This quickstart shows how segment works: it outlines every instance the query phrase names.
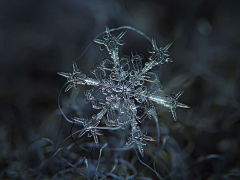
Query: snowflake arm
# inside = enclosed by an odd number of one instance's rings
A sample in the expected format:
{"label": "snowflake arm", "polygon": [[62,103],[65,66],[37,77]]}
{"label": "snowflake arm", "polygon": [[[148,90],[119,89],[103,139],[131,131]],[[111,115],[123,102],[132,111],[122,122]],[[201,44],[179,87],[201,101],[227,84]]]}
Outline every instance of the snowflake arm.
{"label": "snowflake arm", "polygon": [[100,82],[98,80],[91,78],[88,77],[78,69],[76,64],[74,61],[73,66],[73,71],[72,73],[58,72],[58,74],[62,76],[67,78],[67,83],[69,83],[70,84],[66,87],[65,92],[69,91],[70,89],[74,87],[76,90],[78,84],[83,85],[87,85],[85,84],[90,85],[99,86],[100,84]]}
{"label": "snowflake arm", "polygon": [[76,90],[77,88],[77,84],[78,84],[83,81],[80,81],[86,77],[86,75],[82,73],[81,73],[77,67],[76,63],[74,61],[73,66],[73,72],[71,73],[67,73],[61,72],[57,73],[62,76],[67,78],[67,81],[69,84],[65,90],[65,92],[69,91],[73,86]]}
{"label": "snowflake arm", "polygon": [[119,67],[120,63],[119,65],[118,49],[118,45],[124,45],[124,44],[121,39],[124,35],[125,35],[126,31],[122,32],[116,37],[111,35],[110,32],[109,28],[106,25],[106,34],[107,35],[103,36],[103,40],[99,39],[96,39],[93,41],[104,46],[103,48],[101,45],[100,50],[104,50],[106,47],[111,57],[112,58],[114,63],[114,67]]}
{"label": "snowflake arm", "polygon": [[183,91],[180,91],[180,92],[176,94],[177,95],[171,94],[170,96],[160,97],[162,96],[150,95],[149,94],[148,99],[157,103],[158,104],[160,104],[170,109],[172,113],[173,117],[176,122],[177,118],[176,113],[176,109],[177,107],[186,108],[190,108],[189,106],[182,103],[178,102],[178,98],[182,95]]}
{"label": "snowflake arm", "polygon": [[[106,34],[103,38],[103,40],[99,39],[96,39],[93,41],[99,44],[104,45],[106,47],[108,51],[112,49],[110,48],[117,47],[116,44],[123,46],[121,45],[125,45],[124,44],[121,39],[124,35],[125,35],[126,31],[122,32],[116,37],[111,35],[108,26],[106,26],[106,32],[107,36]],[[103,50],[106,48],[101,48],[101,50]]]}
{"label": "snowflake arm", "polygon": [[125,147],[130,147],[134,142],[138,147],[139,151],[142,157],[144,156],[143,151],[143,146],[145,146],[147,144],[146,141],[155,141],[152,137],[148,136],[145,135],[148,133],[143,134],[141,131],[139,126],[135,127],[133,127],[132,130],[131,135],[128,139],[128,140],[125,145]]}
{"label": "snowflake arm", "polygon": [[98,144],[98,136],[96,135],[104,135],[100,132],[102,131],[97,130],[96,127],[100,124],[101,120],[106,113],[107,111],[107,109],[102,109],[100,112],[92,116],[93,117],[89,120],[81,118],[76,118],[78,117],[73,118],[73,120],[79,122],[83,124],[84,128],[80,133],[78,137],[78,138],[82,137],[85,133],[89,132],[88,137],[92,137],[93,135],[95,143],[97,146]]}
{"label": "snowflake arm", "polygon": [[166,63],[173,62],[170,57],[170,55],[168,51],[168,50],[171,46],[174,43],[172,42],[168,44],[163,48],[158,48],[155,40],[153,38],[152,40],[152,44],[153,48],[147,52],[151,53],[149,54],[152,54],[149,58],[150,61],[154,61],[156,64],[156,65],[160,64],[164,64],[166,61]]}

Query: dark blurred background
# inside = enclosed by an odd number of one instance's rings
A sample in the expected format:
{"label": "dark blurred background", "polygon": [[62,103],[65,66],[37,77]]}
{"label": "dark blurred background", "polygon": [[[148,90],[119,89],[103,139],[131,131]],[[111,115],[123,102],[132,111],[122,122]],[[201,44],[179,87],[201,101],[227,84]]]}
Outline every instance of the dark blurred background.
{"label": "dark blurred background", "polygon": [[[169,126],[169,135],[173,137],[181,144],[181,133],[188,135],[194,143],[187,164],[191,169],[191,179],[212,179],[217,172],[217,178],[234,179],[239,179],[240,155],[240,78],[240,3],[235,0],[197,0],[193,1],[187,0],[139,1],[83,0],[0,0],[0,133],[0,179],[26,178],[29,166],[20,158],[21,154],[31,142],[39,138],[45,137],[55,141],[64,139],[69,133],[70,126],[62,121],[62,117],[57,107],[58,94],[65,81],[57,72],[72,72],[72,62],[77,59],[96,35],[105,30],[106,24],[110,29],[122,26],[131,26],[143,32],[151,38],[155,38],[159,46],[163,46],[172,41],[175,41],[170,50],[174,62],[162,67],[160,78],[161,82],[165,89],[166,94],[177,92],[184,89],[184,93],[181,97],[180,101],[191,106],[191,110],[187,111],[177,110],[178,122],[173,121],[170,113],[164,113],[162,121]],[[89,48],[89,52],[77,61],[78,66],[86,74],[95,63],[99,62],[101,53],[97,46],[96,51]],[[205,160],[208,162],[198,162],[201,158],[213,154],[220,154],[223,159]],[[194,167],[196,162],[203,163]],[[128,44],[128,39],[123,40]]]}

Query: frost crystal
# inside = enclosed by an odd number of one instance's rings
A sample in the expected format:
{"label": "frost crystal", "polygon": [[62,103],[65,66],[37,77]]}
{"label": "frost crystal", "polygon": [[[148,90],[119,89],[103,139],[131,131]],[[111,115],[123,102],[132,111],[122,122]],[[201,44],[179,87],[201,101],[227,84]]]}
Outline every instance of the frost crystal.
{"label": "frost crystal", "polygon": [[[77,85],[86,85],[93,86],[93,88],[85,91],[86,101],[91,103],[93,109],[97,109],[100,111],[97,114],[93,115],[91,119],[85,119],[76,117],[72,118],[72,122],[83,123],[84,129],[79,133],[79,138],[88,132],[88,137],[93,136],[95,143],[98,144],[98,135],[102,135],[98,128],[104,116],[106,118],[105,123],[107,127],[117,127],[125,129],[128,123],[131,127],[131,132],[125,147],[128,147],[132,145],[137,145],[140,153],[143,157],[143,145],[146,145],[146,141],[154,141],[153,138],[142,133],[139,124],[143,122],[146,117],[151,118],[156,117],[157,113],[155,106],[160,105],[167,107],[171,110],[174,120],[177,121],[176,110],[177,107],[188,108],[190,107],[177,101],[183,92],[179,92],[177,95],[163,96],[156,95],[157,91],[162,89],[157,74],[153,72],[149,72],[153,67],[167,63],[172,62],[168,50],[173,43],[170,43],[164,47],[157,47],[156,41],[152,38],[152,48],[148,51],[150,54],[148,60],[143,67],[142,61],[144,57],[136,53],[132,53],[132,57],[124,56],[119,56],[118,47],[125,45],[121,40],[127,31],[122,32],[116,37],[110,34],[110,30],[106,26],[106,35],[103,36],[103,39],[96,39],[93,41],[101,45],[100,50],[106,49],[110,55],[110,58],[102,60],[99,65],[95,66],[91,71],[92,77],[89,77],[78,70],[76,63],[73,64],[73,73],[68,73],[60,72],[58,74],[67,78],[68,85],[64,92],[69,91],[72,87],[77,88]],[[147,81],[153,85],[148,89],[146,83]]]}

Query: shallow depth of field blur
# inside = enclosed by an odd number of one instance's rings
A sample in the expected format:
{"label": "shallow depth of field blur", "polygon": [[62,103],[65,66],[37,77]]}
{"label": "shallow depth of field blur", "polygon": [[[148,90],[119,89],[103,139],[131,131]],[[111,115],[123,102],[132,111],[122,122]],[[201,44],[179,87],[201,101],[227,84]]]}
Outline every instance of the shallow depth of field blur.
{"label": "shallow depth of field blur", "polygon": [[[0,124],[0,179],[20,179],[37,178],[39,172],[43,178],[51,178],[62,168],[51,162],[47,163],[39,171],[35,170],[42,162],[53,155],[48,153],[48,157],[42,157],[42,154],[46,154],[46,142],[40,140],[31,145],[30,143],[40,138],[48,138],[58,145],[70,134],[71,125],[65,121],[58,108],[57,102],[59,92],[66,79],[59,76],[56,72],[72,72],[72,64],[82,53],[95,36],[105,30],[106,24],[110,29],[122,26],[131,26],[156,39],[158,46],[165,46],[168,42],[175,41],[169,51],[174,62],[164,65],[160,72],[160,80],[165,89],[165,94],[176,93],[185,90],[179,101],[190,106],[190,110],[177,109],[178,121],[174,121],[170,112],[164,112],[158,115],[162,138],[167,135],[179,145],[183,162],[173,164],[174,159],[171,155],[172,148],[164,149],[163,153],[156,163],[157,168],[167,167],[164,176],[173,179],[240,179],[240,52],[240,4],[236,1],[212,0],[184,1],[180,0],[160,1],[140,1],[82,0],[59,0],[55,1],[43,0],[0,0],[0,7]],[[91,108],[85,105],[83,92],[87,88],[79,86],[79,92],[64,94],[61,100],[62,104],[68,106],[70,116],[72,110],[92,115]],[[106,51],[101,52],[96,44],[92,44],[84,56],[77,61],[78,66],[84,73],[88,74],[91,68],[103,58],[108,55]],[[134,32],[128,31],[123,40],[128,46],[123,53],[131,57],[131,50],[138,49],[138,54],[142,54],[151,46],[133,41]],[[178,177],[171,165],[181,166],[184,176]],[[71,107],[68,101],[78,94],[78,101],[77,106]],[[153,172],[147,170],[141,177],[155,177]],[[67,178],[72,179],[69,172]],[[147,145],[144,150],[152,147]],[[92,141],[91,137],[85,139]],[[78,129],[77,125],[73,131]]]}

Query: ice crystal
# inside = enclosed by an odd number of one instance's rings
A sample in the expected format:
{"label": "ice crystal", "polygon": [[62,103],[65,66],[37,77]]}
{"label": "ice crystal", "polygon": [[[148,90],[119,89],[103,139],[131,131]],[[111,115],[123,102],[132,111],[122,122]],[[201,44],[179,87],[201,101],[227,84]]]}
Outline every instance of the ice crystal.
{"label": "ice crystal", "polygon": [[[78,70],[76,63],[73,64],[73,73],[68,73],[60,72],[59,75],[66,77],[69,84],[65,90],[65,92],[69,91],[72,87],[77,88],[77,85],[85,85],[92,86],[92,89],[85,91],[86,101],[91,103],[93,109],[97,109],[100,111],[91,117],[91,119],[85,119],[77,117],[72,118],[72,122],[82,123],[84,129],[80,132],[79,137],[83,136],[87,131],[89,137],[93,136],[95,143],[98,144],[98,136],[103,134],[97,129],[102,121],[103,117],[106,117],[105,123],[106,127],[118,127],[124,129],[126,128],[127,124],[130,124],[131,130],[130,136],[127,141],[125,147],[129,147],[133,144],[138,146],[139,152],[143,157],[143,145],[146,145],[146,141],[154,141],[153,138],[142,133],[139,124],[143,122],[146,117],[151,118],[157,116],[156,106],[161,105],[167,107],[172,113],[174,120],[177,120],[176,111],[176,107],[188,108],[190,107],[177,101],[180,96],[181,96],[182,92],[177,93],[176,95],[164,96],[159,96],[156,92],[162,89],[156,73],[149,71],[156,66],[166,63],[172,62],[168,49],[171,47],[172,43],[167,44],[165,47],[157,47],[156,41],[152,38],[152,48],[148,51],[150,55],[147,62],[143,65],[141,61],[145,58],[141,55],[133,52],[131,58],[127,56],[119,56],[119,45],[124,46],[122,39],[126,32],[127,31],[122,32],[116,37],[111,34],[109,29],[107,26],[105,34],[102,39],[96,39],[93,41],[101,45],[100,50],[106,49],[111,57],[103,60],[96,66],[92,69],[90,77]],[[148,89],[146,81],[153,85]],[[139,112],[143,112],[140,116]]]}

